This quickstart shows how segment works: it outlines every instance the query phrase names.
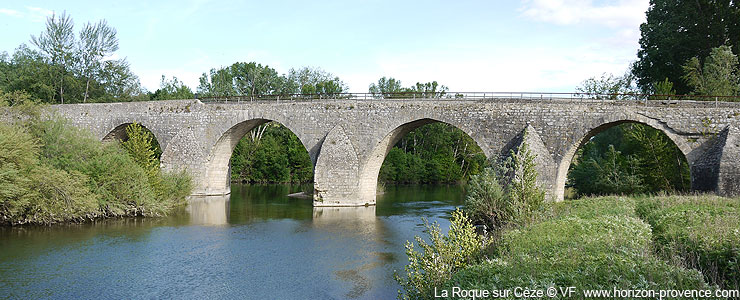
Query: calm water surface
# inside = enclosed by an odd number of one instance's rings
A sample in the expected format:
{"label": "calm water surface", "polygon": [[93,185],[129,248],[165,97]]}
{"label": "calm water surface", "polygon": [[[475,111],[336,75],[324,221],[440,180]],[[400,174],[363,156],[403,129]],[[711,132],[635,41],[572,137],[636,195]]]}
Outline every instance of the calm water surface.
{"label": "calm water surface", "polygon": [[424,232],[422,217],[439,222],[444,229],[450,225],[447,218],[454,207],[460,205],[463,193],[460,186],[387,186],[385,194],[378,196],[377,207],[339,208],[313,208],[310,200],[291,198],[285,195],[301,190],[298,186],[259,186],[233,185],[231,197],[196,198],[188,208],[167,218],[109,220],[92,224],[43,227],[0,228],[0,298],[109,299],[132,298],[191,298],[308,299],[395,299],[399,287],[391,277],[395,269],[401,271],[407,262],[403,243]]}

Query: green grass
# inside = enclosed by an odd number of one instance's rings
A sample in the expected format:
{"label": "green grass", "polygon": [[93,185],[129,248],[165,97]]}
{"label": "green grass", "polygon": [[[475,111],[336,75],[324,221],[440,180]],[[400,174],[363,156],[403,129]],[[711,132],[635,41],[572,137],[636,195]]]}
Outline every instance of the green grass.
{"label": "green grass", "polygon": [[731,199],[712,196],[668,196],[660,197],[643,198],[638,200],[636,209],[638,216],[651,225],[653,230],[653,236],[658,254],[665,259],[684,266],[700,270],[707,281],[727,289],[740,289],[740,199]]}
{"label": "green grass", "polygon": [[635,215],[636,200],[619,197],[581,199],[554,204],[544,221],[522,228],[505,232],[492,249],[489,259],[466,268],[457,273],[445,284],[444,288],[459,287],[466,289],[500,289],[520,287],[543,288],[551,286],[563,287],[572,286],[582,289],[611,289],[615,287],[626,289],[702,289],[709,288],[698,271],[675,265],[657,256],[654,251],[651,227]]}

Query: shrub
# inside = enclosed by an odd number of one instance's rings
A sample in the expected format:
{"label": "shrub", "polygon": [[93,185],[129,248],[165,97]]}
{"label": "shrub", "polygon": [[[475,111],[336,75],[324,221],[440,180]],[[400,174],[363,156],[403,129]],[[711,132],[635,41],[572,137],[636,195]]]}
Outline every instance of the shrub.
{"label": "shrub", "polygon": [[504,160],[499,161],[495,166],[486,168],[481,174],[471,177],[465,201],[465,207],[476,221],[484,224],[492,229],[497,230],[510,226],[524,225],[530,223],[537,218],[543,207],[545,193],[537,183],[537,175],[535,160],[536,156],[530,151],[527,143],[523,141],[515,151],[511,151],[511,156]]}
{"label": "shrub", "polygon": [[651,252],[650,227],[638,219],[626,216],[602,216],[585,219],[572,216],[568,216],[505,232],[495,250],[495,257],[482,263],[465,268],[453,276],[443,287],[449,289],[453,286],[469,289],[512,289],[516,287],[525,287],[543,289],[552,286],[573,286],[580,289],[612,289],[616,287],[622,289],[703,289],[708,288],[698,272],[674,266],[653,256]]}
{"label": "shrub", "polygon": [[695,268],[701,271],[707,281],[726,289],[740,289],[740,200],[723,198],[712,196],[670,196],[639,199],[636,210],[639,216],[652,226],[654,239],[657,247],[658,253],[665,258],[690,268]]}
{"label": "shrub", "polygon": [[474,261],[481,248],[482,243],[481,239],[475,232],[472,224],[464,212],[458,209],[452,215],[450,229],[447,235],[442,234],[438,223],[426,224],[429,236],[430,244],[422,238],[415,235],[415,240],[422,252],[416,251],[413,243],[406,241],[406,253],[409,259],[409,264],[405,267],[406,275],[405,279],[394,273],[394,278],[403,287],[404,291],[399,291],[399,299],[433,299],[433,289],[448,280],[452,274],[470,264]]}
{"label": "shrub", "polygon": [[470,214],[473,221],[484,224],[490,228],[499,228],[510,222],[513,217],[513,211],[510,197],[504,190],[500,183],[495,171],[490,167],[483,170],[480,174],[472,176],[466,188],[465,208]]}
{"label": "shrub", "polygon": [[35,139],[23,128],[0,123],[0,222],[8,224],[24,224],[28,223],[45,224],[67,221],[79,221],[93,218],[98,215],[97,205],[94,196],[86,185],[87,177],[77,172],[70,173],[49,166],[39,161],[39,146]]}
{"label": "shrub", "polygon": [[[128,131],[134,138],[129,140],[137,143],[133,149],[140,151],[130,154],[117,143],[102,143],[90,133],[71,126],[65,120],[54,118],[40,119],[37,106],[29,105],[15,112],[22,116],[15,125],[0,124],[0,222],[8,224],[49,224],[59,222],[88,220],[96,217],[117,216],[156,216],[163,215],[176,206],[182,205],[186,196],[190,194],[192,183],[187,173],[168,174],[160,172],[158,162],[151,155],[153,147],[151,137],[135,129]],[[146,156],[135,156],[142,153]]]}

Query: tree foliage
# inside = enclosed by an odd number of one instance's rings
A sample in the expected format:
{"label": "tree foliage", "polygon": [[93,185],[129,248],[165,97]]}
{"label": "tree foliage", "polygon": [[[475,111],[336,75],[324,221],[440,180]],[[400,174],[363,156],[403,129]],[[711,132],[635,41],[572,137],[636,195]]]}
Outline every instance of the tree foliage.
{"label": "tree foliage", "polygon": [[179,81],[177,77],[173,76],[172,79],[167,79],[163,74],[160,81],[160,88],[153,93],[149,95],[150,100],[163,100],[186,99],[193,99],[194,97],[192,90],[181,81]]}
{"label": "tree foliage", "polygon": [[622,99],[633,99],[635,98],[622,94],[630,94],[637,93],[637,88],[634,84],[634,76],[629,73],[627,73],[622,76],[615,76],[609,73],[604,73],[598,78],[596,77],[592,77],[583,81],[576,89],[576,92],[588,94],[587,97],[595,99],[598,98],[604,98],[613,100]]}
{"label": "tree foliage", "polygon": [[471,217],[476,223],[485,225],[491,230],[499,232],[506,228],[529,224],[534,220],[538,212],[543,206],[545,195],[544,191],[537,181],[538,174],[536,170],[535,156],[529,149],[529,145],[523,141],[517,148],[511,151],[509,156],[498,161],[493,165],[486,168],[481,173],[472,177],[466,190],[465,209],[470,213]]}
{"label": "tree foliage", "polygon": [[738,53],[740,38],[740,5],[737,1],[719,0],[676,1],[666,0],[651,0],[649,8],[646,13],[647,21],[640,26],[641,36],[639,42],[638,59],[633,66],[633,73],[637,78],[638,84],[644,91],[648,91],[653,84],[666,78],[675,84],[674,88],[680,94],[688,94],[692,90],[689,84],[683,81],[681,77],[684,73],[682,66],[693,57],[706,58],[713,48],[728,44]]}
{"label": "tree foliage", "polygon": [[474,140],[463,131],[451,125],[444,123],[433,123],[414,129],[397,142],[387,155],[380,170],[379,180],[384,182],[401,183],[454,183],[465,181],[472,175],[479,173],[485,165],[485,156]]}
{"label": "tree foliage", "polygon": [[736,96],[740,90],[740,80],[738,64],[738,57],[734,54],[729,46],[724,45],[712,49],[709,55],[705,60],[703,68],[698,57],[693,57],[686,62],[683,66],[684,74],[682,77],[694,93],[701,95],[722,96]]}
{"label": "tree foliage", "polygon": [[59,16],[53,15],[47,19],[45,31],[31,37],[31,43],[37,50],[30,48],[24,44],[19,46],[12,55],[0,54],[0,89],[11,92],[25,90],[33,97],[48,103],[60,103],[129,101],[142,100],[147,98],[137,76],[131,72],[128,62],[124,59],[108,59],[119,48],[115,30],[102,20],[94,24],[88,23],[83,25],[78,38],[74,32],[74,23],[69,15],[64,13]]}
{"label": "tree foliage", "polygon": [[240,140],[235,148],[231,158],[231,179],[235,181],[265,183],[286,183],[291,182],[296,183],[311,182],[313,178],[313,166],[307,151],[300,140],[286,127],[278,123],[272,122],[256,127]]}
{"label": "tree foliage", "polygon": [[568,185],[576,189],[579,195],[629,194],[664,191],[671,191],[676,192],[687,191],[690,187],[689,169],[685,157],[675,144],[663,133],[649,126],[637,123],[632,123],[614,126],[595,136],[578,150],[570,168],[568,176]]}
{"label": "tree foliage", "polygon": [[435,81],[424,83],[417,82],[416,84],[410,87],[403,87],[401,81],[393,78],[382,77],[375,83],[371,83],[369,87],[369,92],[377,99],[402,98],[439,98],[444,97],[449,89],[445,86],[439,84]]}
{"label": "tree foliage", "polygon": [[32,223],[39,224],[89,220],[104,217],[129,216],[159,216],[184,203],[185,197],[190,194],[191,184],[189,176],[184,173],[168,174],[159,170],[159,164],[154,162],[151,139],[141,130],[130,130],[126,147],[136,151],[128,152],[118,143],[102,143],[90,133],[69,125],[66,121],[52,117],[41,118],[39,114],[27,114],[29,103],[23,103],[10,108],[17,113],[26,115],[13,124],[0,123],[0,223],[12,225]]}

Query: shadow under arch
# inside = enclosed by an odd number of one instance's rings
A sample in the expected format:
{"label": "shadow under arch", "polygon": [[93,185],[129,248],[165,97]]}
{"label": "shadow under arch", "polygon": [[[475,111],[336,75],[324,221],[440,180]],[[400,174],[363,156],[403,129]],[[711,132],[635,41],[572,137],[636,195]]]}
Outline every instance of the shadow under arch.
{"label": "shadow under arch", "polygon": [[365,162],[360,172],[359,188],[358,192],[361,199],[375,199],[377,191],[377,183],[380,170],[385,158],[397,142],[401,140],[405,135],[418,128],[428,124],[441,123],[449,125],[462,131],[472,139],[478,147],[482,149],[484,155],[488,156],[485,151],[484,144],[468,131],[460,126],[443,121],[431,118],[421,118],[400,125],[393,129],[383,138],[370,149],[372,149]]}
{"label": "shadow under arch", "polygon": [[691,150],[690,146],[676,133],[670,128],[664,124],[652,119],[630,118],[623,118],[618,120],[608,121],[603,123],[590,129],[578,140],[574,143],[565,151],[563,156],[558,165],[555,186],[555,200],[560,201],[564,200],[565,186],[572,161],[578,149],[582,147],[595,136],[613,127],[624,124],[639,124],[647,126],[659,131],[669,138],[678,149],[687,161]]}
{"label": "shadow under arch", "polygon": [[[257,118],[240,122],[232,126],[222,134],[211,148],[205,166],[205,174],[203,188],[196,195],[227,195],[231,193],[230,176],[230,160],[234,150],[239,142],[245,135],[258,126],[272,122],[278,123],[288,129],[295,136],[295,131],[285,124],[276,120],[261,118]],[[304,142],[299,138],[304,150],[308,153],[308,150]],[[315,162],[312,161],[312,170]]]}

